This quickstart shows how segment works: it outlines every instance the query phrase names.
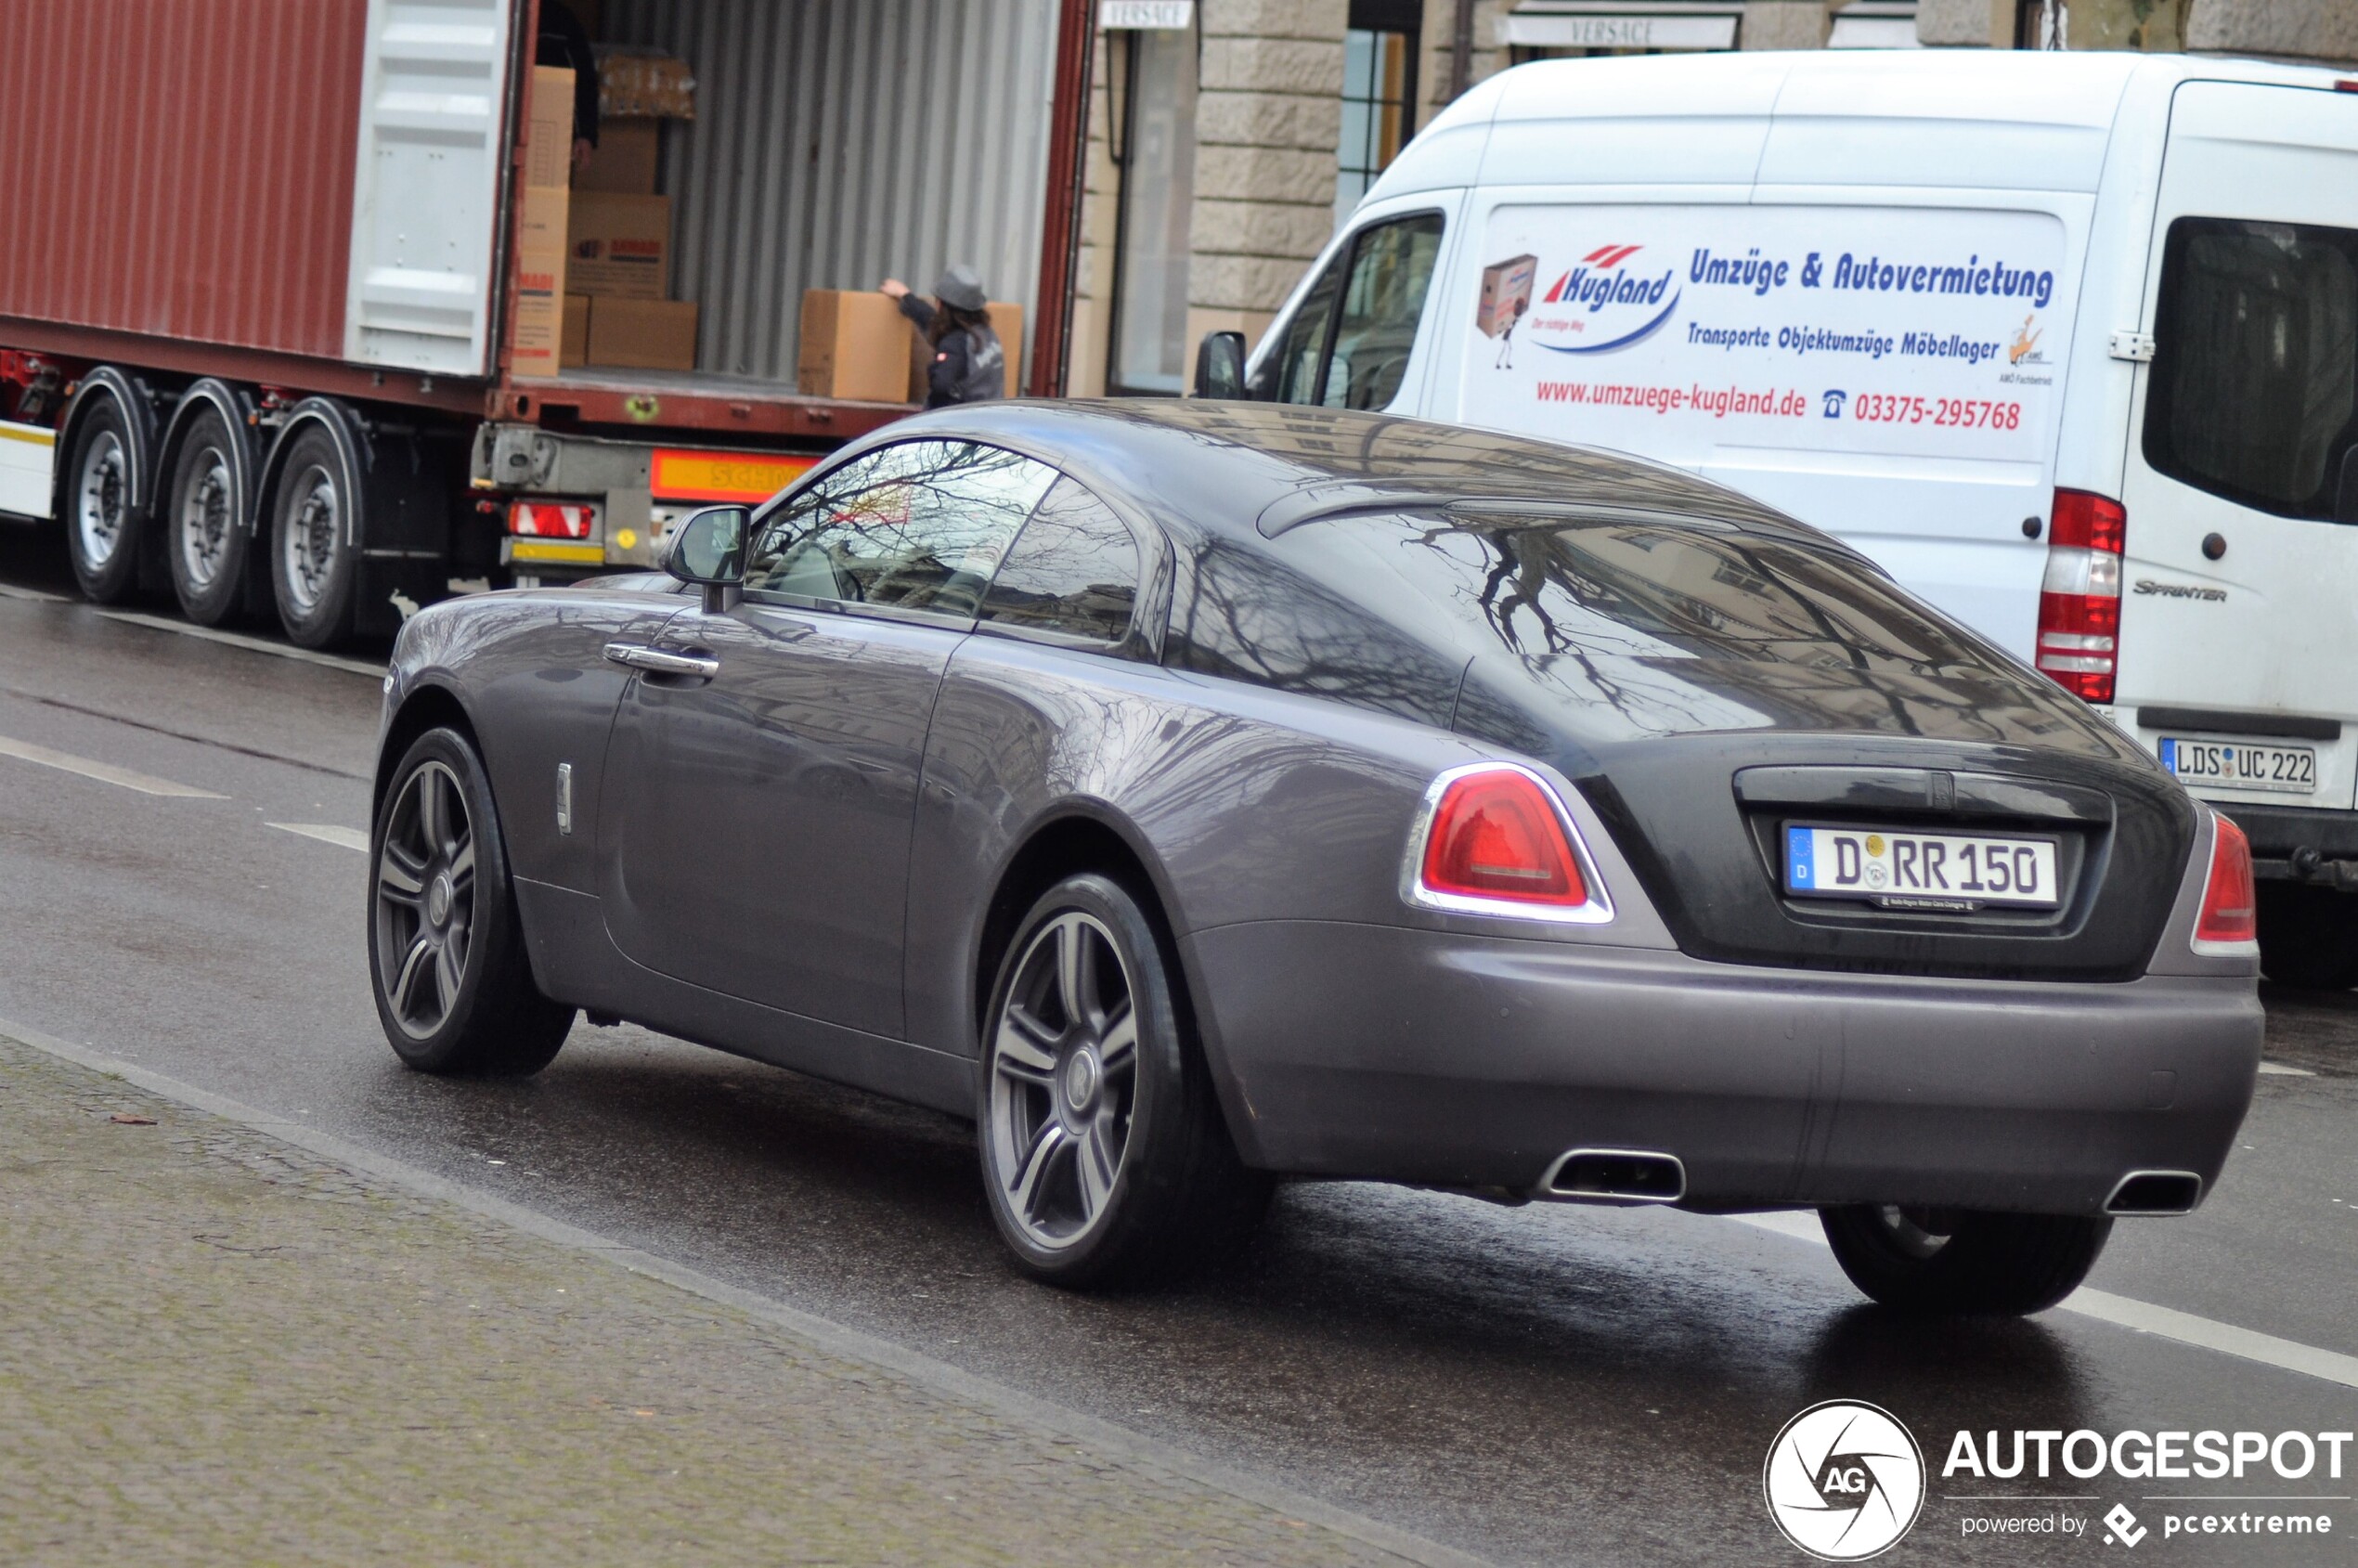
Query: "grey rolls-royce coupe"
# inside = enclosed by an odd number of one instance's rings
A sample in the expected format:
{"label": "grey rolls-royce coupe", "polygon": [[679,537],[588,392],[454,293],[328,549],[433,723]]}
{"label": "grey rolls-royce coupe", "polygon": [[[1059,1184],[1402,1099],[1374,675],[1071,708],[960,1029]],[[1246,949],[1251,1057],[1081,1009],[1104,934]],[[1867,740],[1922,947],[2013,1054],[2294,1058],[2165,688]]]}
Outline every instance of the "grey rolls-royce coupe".
{"label": "grey rolls-royce coupe", "polygon": [[582,1011],[973,1118],[992,1213],[1022,1267],[1076,1288],[1162,1277],[1237,1244],[1281,1176],[1388,1180],[1492,1198],[1819,1212],[1840,1263],[1867,1294],[1902,1309],[2021,1313],[2053,1304],[2085,1276],[2117,1216],[2190,1211],[2214,1183],[2251,1096],[2261,1043],[2249,860],[2241,836],[2077,699],[1910,597],[1851,549],[1726,489],[1626,457],[1344,410],[1192,402],[989,405],[912,419],[845,447],[761,509],[711,508],[680,523],[660,573],[448,601],[408,621],[388,673],[374,822],[369,956],[383,1028],[403,1061],[430,1072],[526,1074],[547,1065]]}

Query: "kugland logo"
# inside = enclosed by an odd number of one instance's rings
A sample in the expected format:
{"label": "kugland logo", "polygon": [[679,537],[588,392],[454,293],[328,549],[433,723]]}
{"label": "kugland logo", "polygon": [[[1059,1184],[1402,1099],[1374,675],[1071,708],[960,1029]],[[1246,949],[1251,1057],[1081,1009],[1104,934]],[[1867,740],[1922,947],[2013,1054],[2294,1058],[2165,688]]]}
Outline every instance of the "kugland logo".
{"label": "kugland logo", "polygon": [[[1671,289],[1675,266],[1655,277],[1623,267],[1644,248],[1640,245],[1606,244],[1583,256],[1581,265],[1561,275],[1542,297],[1542,306],[1560,306],[1575,313],[1573,317],[1533,315],[1534,340],[1551,352],[1578,355],[1598,354],[1627,347],[1652,335],[1668,320],[1681,296]],[[1564,343],[1548,341],[1545,332],[1572,332],[1585,336],[1594,326],[1608,334],[1606,341]]]}
{"label": "kugland logo", "polygon": [[1899,1541],[1913,1525],[1924,1503],[1926,1465],[1921,1450],[1908,1429],[1887,1412],[1863,1401],[1832,1400],[1812,1406],[1789,1420],[1772,1443],[1763,1473],[1764,1493],[1772,1520],[1794,1545],[1821,1561],[1849,1562],[1875,1557]]}

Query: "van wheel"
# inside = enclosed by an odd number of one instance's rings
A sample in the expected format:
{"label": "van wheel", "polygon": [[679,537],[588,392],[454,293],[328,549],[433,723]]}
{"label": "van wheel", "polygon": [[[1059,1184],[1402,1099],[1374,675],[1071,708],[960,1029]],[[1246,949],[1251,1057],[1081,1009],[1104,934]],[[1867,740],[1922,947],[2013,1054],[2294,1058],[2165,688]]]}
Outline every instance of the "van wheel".
{"label": "van wheel", "polygon": [[314,424],[294,437],[280,472],[273,505],[272,573],[277,606],[287,635],[298,645],[315,649],[329,647],[351,636],[357,563],[356,477],[348,472],[343,452],[329,433]]}
{"label": "van wheel", "polygon": [[166,546],[174,588],[183,612],[197,624],[216,627],[232,616],[240,606],[250,534],[240,512],[233,434],[219,413],[209,408],[193,416],[173,466],[165,500]]}
{"label": "van wheel", "polygon": [[1045,1282],[1076,1289],[1136,1285],[1173,1278],[1243,1243],[1266,1212],[1271,1178],[1243,1166],[1230,1139],[1200,1053],[1183,1027],[1174,990],[1175,967],[1144,910],[1121,886],[1103,875],[1084,873],[1061,882],[1036,902],[1006,950],[986,1019],[978,1128],[984,1178],[997,1228],[1025,1271]]}
{"label": "van wheel", "polygon": [[2291,987],[2340,991],[2358,986],[2358,898],[2325,888],[2266,881],[2258,886],[2257,917],[2262,972],[2270,980]]}
{"label": "van wheel", "polygon": [[121,410],[110,397],[98,396],[78,424],[68,460],[63,508],[71,564],[82,593],[96,603],[116,603],[130,598],[137,589],[138,537],[141,520],[133,500],[131,439]]}
{"label": "van wheel", "polygon": [[1820,1209],[1821,1225],[1838,1263],[1859,1290],[1885,1306],[1911,1314],[2024,1315],[2054,1306],[2079,1287],[2103,1251],[2112,1226],[2112,1219],[2011,1213],[1886,1205],[1859,1205]]}

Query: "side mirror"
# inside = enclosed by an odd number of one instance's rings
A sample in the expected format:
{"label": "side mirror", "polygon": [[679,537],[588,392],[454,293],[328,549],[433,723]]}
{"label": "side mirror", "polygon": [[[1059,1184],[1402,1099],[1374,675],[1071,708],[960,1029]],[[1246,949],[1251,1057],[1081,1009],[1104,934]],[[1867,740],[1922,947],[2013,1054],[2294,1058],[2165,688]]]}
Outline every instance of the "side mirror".
{"label": "side mirror", "polygon": [[1193,395],[1199,398],[1236,400],[1247,396],[1245,382],[1246,340],[1239,330],[1219,330],[1206,333],[1199,344],[1194,377]]}
{"label": "side mirror", "polygon": [[744,506],[716,506],[694,512],[674,530],[662,560],[666,570],[677,579],[704,588],[706,612],[716,615],[725,608],[729,591],[742,586],[751,514]]}

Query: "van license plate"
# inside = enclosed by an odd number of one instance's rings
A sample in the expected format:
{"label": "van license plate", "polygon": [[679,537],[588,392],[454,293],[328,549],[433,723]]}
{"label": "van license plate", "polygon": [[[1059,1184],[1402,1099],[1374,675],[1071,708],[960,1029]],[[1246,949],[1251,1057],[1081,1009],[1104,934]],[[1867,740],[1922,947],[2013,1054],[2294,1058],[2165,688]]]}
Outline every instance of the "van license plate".
{"label": "van license plate", "polygon": [[1788,825],[1785,830],[1785,887],[1795,897],[1862,900],[1891,910],[1962,914],[1984,908],[2053,909],[2059,904],[2056,841],[2049,839],[1924,833],[1904,830]]}
{"label": "van license plate", "polygon": [[2157,741],[2157,755],[2164,767],[2187,784],[2301,795],[2314,794],[2317,783],[2316,759],[2313,748],[2242,741],[2185,739],[2164,736]]}

